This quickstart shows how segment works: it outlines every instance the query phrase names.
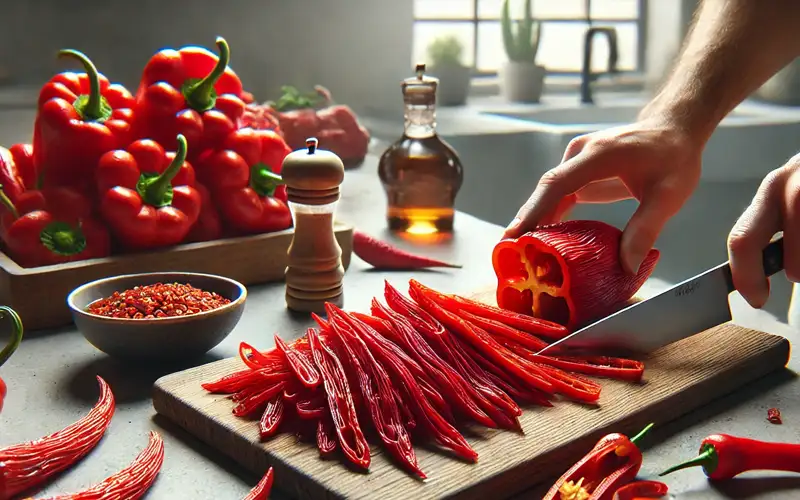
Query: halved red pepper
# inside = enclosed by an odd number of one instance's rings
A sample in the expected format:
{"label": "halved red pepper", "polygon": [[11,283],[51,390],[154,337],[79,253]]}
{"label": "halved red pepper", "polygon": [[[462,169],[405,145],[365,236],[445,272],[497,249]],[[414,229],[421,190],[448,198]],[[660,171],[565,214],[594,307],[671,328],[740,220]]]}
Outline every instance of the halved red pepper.
{"label": "halved red pepper", "polygon": [[135,138],[149,138],[157,141],[163,146],[171,145],[178,133],[187,138],[190,160],[196,159],[205,149],[219,146],[227,135],[239,128],[245,108],[242,83],[239,78],[228,65],[230,58],[229,46],[223,38],[217,37],[216,44],[220,53],[219,57],[202,47],[190,46],[179,49],[164,49],[153,56],[146,65],[136,95],[134,134]]}
{"label": "halved red pepper", "polygon": [[642,464],[642,454],[636,444],[652,426],[652,423],[632,438],[616,433],[605,436],[595,445],[589,453],[559,478],[542,500],[611,500],[616,491],[634,479]]}
{"label": "halved red pepper", "polygon": [[35,122],[33,145],[35,171],[41,173],[43,187],[74,187],[88,195],[93,193],[92,181],[94,172],[100,158],[106,152],[126,146],[130,141],[133,99],[129,91],[119,84],[111,84],[96,68],[87,56],[75,50],[62,50],[58,56],[75,58],[85,67],[85,73],[64,72],[55,76],[41,89],[38,104],[38,114]]}
{"label": "halved red pepper", "polygon": [[149,249],[174,245],[183,241],[198,218],[201,208],[200,193],[194,188],[195,178],[193,169],[185,160],[187,149],[186,139],[179,135],[177,153],[165,152],[162,147],[152,140],[136,141],[124,150],[114,150],[102,156],[97,170],[96,179],[101,211],[112,232],[128,249]]}
{"label": "halved red pepper", "polygon": [[495,246],[492,258],[493,266],[498,280],[497,303],[501,308],[550,320],[573,329],[589,321],[610,313],[633,297],[652,272],[660,255],[658,250],[651,249],[636,275],[628,275],[621,266],[619,258],[621,230],[600,221],[577,220],[541,227],[516,239],[505,239]]}
{"label": "halved red pepper", "polygon": [[198,177],[210,190],[222,217],[229,226],[241,232],[252,234],[270,232],[286,229],[292,226],[292,216],[287,204],[286,188],[280,176],[283,160],[291,151],[285,141],[273,131],[244,128],[233,132],[226,137],[220,149],[206,151],[196,162]]}
{"label": "halved red pepper", "polygon": [[[0,352],[0,367],[5,363],[21,344],[23,333],[23,325],[19,316],[14,310],[7,306],[0,306],[0,318],[7,316],[11,320],[12,326],[9,339],[7,344]],[[2,411],[4,400],[7,393],[7,387],[5,382],[0,377],[0,411]]]}

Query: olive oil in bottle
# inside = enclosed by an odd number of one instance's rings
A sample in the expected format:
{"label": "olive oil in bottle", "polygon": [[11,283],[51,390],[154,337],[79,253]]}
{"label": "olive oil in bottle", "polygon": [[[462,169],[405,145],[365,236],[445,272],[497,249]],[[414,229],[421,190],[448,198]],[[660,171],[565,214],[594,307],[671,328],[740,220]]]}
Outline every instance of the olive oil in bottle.
{"label": "olive oil in bottle", "polygon": [[387,216],[388,228],[393,231],[410,234],[426,234],[449,233],[453,231],[454,213],[454,202],[463,180],[463,166],[456,152],[436,133],[435,110],[435,101],[438,79],[425,75],[425,64],[417,64],[416,76],[402,81],[402,89],[405,107],[405,133],[383,153],[379,165],[379,175],[388,199]]}

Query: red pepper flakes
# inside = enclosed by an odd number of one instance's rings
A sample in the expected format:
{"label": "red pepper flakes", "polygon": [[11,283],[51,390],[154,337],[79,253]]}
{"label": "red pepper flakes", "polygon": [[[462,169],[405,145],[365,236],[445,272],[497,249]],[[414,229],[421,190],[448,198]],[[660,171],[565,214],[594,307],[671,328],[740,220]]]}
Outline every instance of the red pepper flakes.
{"label": "red pepper flakes", "polygon": [[775,408],[769,408],[767,416],[768,421],[774,424],[782,424],[782,419],[781,414],[779,409]]}
{"label": "red pepper flakes", "polygon": [[165,284],[157,283],[152,285],[140,286],[121,292],[115,292],[109,297],[95,301],[87,307],[89,313],[112,318],[139,319],[152,319],[157,318],[187,316],[219,308],[232,302],[216,293],[196,288],[188,284],[172,283]]}

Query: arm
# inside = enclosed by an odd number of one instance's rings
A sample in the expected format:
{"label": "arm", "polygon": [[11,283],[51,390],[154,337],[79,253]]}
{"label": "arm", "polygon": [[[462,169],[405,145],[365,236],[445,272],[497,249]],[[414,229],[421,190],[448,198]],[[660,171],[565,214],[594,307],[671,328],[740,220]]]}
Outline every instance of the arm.
{"label": "arm", "polygon": [[642,112],[639,119],[662,118],[693,134],[704,144],[722,119],[741,102],[774,74],[800,54],[800,0],[703,0],[696,13],[694,24],[687,38],[680,58],[663,88]]}

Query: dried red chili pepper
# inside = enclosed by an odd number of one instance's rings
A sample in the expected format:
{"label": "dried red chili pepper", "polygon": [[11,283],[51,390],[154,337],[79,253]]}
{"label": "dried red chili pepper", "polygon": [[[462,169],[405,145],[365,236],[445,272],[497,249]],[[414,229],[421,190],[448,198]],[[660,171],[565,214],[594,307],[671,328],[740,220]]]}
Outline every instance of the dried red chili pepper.
{"label": "dried red chili pepper", "polygon": [[45,500],[80,500],[115,499],[136,500],[144,496],[147,491],[155,480],[162,466],[164,457],[164,443],[158,433],[151,431],[148,445],[127,467],[108,477],[104,480],[80,492],[66,495],[51,497]]}
{"label": "dried red chili pepper", "polygon": [[641,467],[642,455],[636,444],[652,426],[652,423],[632,439],[620,434],[611,434],[604,437],[595,445],[589,453],[559,478],[547,493],[542,500],[580,499],[605,500],[610,500],[617,489],[633,480]]}
{"label": "dried red chili pepper", "polygon": [[274,338],[276,346],[283,354],[286,358],[290,367],[300,382],[305,386],[312,389],[320,385],[321,381],[319,373],[314,365],[312,360],[307,357],[288,345],[275,333]]}
{"label": "dried red chili pepper", "polygon": [[768,421],[774,424],[782,424],[782,418],[780,410],[776,408],[769,408],[767,417]]}
{"label": "dried red chili pepper", "polygon": [[645,257],[637,273],[632,276],[622,268],[619,257],[619,249],[622,231],[615,227],[600,221],[573,220],[538,228],[516,239],[505,239],[495,246],[492,257],[493,266],[498,279],[497,302],[499,307],[549,320],[573,329],[589,321],[608,314],[632,298],[652,272],[659,258],[659,250],[651,249]]}
{"label": "dried red chili pepper", "polygon": [[321,456],[326,457],[334,453],[338,447],[338,443],[335,434],[335,430],[333,422],[329,414],[317,421],[316,443]]}
{"label": "dried red chili pepper", "polygon": [[158,283],[151,285],[138,286],[121,292],[114,292],[111,296],[96,301],[89,305],[87,309],[89,313],[107,317],[131,319],[149,319],[167,317],[186,316],[217,309],[231,303],[230,300],[214,292],[209,292],[196,288],[189,284],[171,283]]}
{"label": "dried red chili pepper", "polygon": [[274,476],[273,468],[271,466],[256,486],[245,496],[243,500],[268,500],[271,489],[273,484]]}
{"label": "dried red chili pepper", "polygon": [[352,396],[346,374],[340,361],[333,350],[325,343],[316,330],[309,328],[307,335],[315,363],[321,374],[328,399],[328,405],[334,422],[341,447],[348,459],[356,465],[366,469],[370,466],[370,453],[368,444],[359,425]]}
{"label": "dried red chili pepper", "polygon": [[41,484],[52,476],[62,471],[79,460],[91,451],[101,439],[107,429],[115,410],[115,399],[109,386],[99,375],[97,379],[100,387],[100,397],[92,410],[79,420],[61,430],[36,440],[13,445],[0,449],[0,499],[12,498],[23,492]]}
{"label": "dried red chili pepper", "polygon": [[266,439],[274,435],[277,431],[285,416],[285,405],[282,397],[279,395],[268,402],[266,407],[259,422],[259,435],[262,440]]}
{"label": "dried red chili pepper", "polygon": [[353,253],[367,263],[378,269],[399,269],[404,270],[442,267],[449,268],[461,268],[462,266],[410,253],[379,240],[361,231],[355,230],[353,234]]}
{"label": "dried red chili pepper", "polygon": [[633,482],[621,487],[615,492],[612,500],[643,500],[646,498],[660,498],[668,493],[668,486],[662,482],[646,480],[642,480]]}
{"label": "dried red chili pepper", "polygon": [[[333,321],[331,330],[337,334],[341,341],[341,347],[348,364],[353,368],[363,397],[375,428],[383,443],[392,456],[407,468],[422,479],[427,478],[419,467],[409,434],[402,421],[389,377],[384,367],[377,361],[363,341],[353,331],[349,324]],[[329,317],[342,311],[333,304],[327,303],[326,307]]]}
{"label": "dried red chili pepper", "polygon": [[658,475],[663,476],[679,470],[696,466],[702,466],[704,472],[711,480],[726,480],[748,471],[763,470],[775,471],[796,472],[800,473],[800,444],[778,443],[768,442],[722,434],[717,434],[705,438],[701,443],[699,456],[681,464],[674,466]]}

